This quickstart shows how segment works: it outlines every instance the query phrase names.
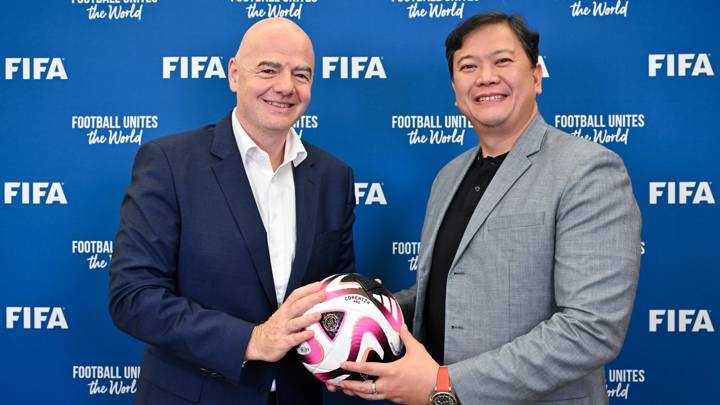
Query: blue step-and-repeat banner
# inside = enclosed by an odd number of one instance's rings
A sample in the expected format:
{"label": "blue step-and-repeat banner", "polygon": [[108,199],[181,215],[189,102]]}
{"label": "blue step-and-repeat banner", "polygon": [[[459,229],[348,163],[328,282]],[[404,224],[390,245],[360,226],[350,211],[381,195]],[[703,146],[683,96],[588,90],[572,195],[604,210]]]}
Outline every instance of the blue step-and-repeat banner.
{"label": "blue step-and-repeat banner", "polygon": [[[0,404],[66,404],[131,403],[144,345],[114,328],[107,311],[108,265],[119,220],[119,205],[130,180],[131,163],[140,145],[158,137],[218,121],[234,106],[234,96],[227,88],[226,69],[244,31],[261,17],[286,16],[298,22],[315,42],[316,68],[311,106],[295,127],[302,137],[345,160],[355,169],[357,203],[355,233],[358,271],[381,278],[394,291],[413,284],[424,209],[434,175],[447,161],[479,142],[467,120],[456,110],[444,55],[444,38],[460,20],[480,11],[495,10],[524,13],[530,26],[541,33],[540,52],[544,75],[540,109],[547,122],[567,132],[601,144],[617,152],[626,162],[643,216],[643,252],[638,297],[623,351],[607,368],[608,393],[613,404],[704,404],[717,403],[720,349],[716,327],[720,327],[718,278],[720,216],[717,209],[720,141],[717,130],[720,88],[715,72],[720,68],[717,26],[720,4],[715,1],[443,0],[51,0],[45,1],[7,1],[0,3],[0,63],[0,181],[4,186],[0,211],[0,306],[3,318],[0,328]],[[360,403],[338,394],[326,395],[329,404]]]}

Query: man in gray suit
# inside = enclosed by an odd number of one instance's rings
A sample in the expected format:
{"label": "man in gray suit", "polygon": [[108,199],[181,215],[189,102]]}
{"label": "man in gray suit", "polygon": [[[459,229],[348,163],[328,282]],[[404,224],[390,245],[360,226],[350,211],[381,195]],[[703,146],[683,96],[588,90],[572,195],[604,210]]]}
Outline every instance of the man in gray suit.
{"label": "man in gray suit", "polygon": [[440,171],[432,185],[422,235],[416,283],[411,289],[397,293],[407,319],[413,319],[413,332],[424,344],[420,344],[405,328],[401,334],[408,350],[404,357],[393,363],[344,363],[346,369],[377,377],[372,381],[344,381],[340,387],[348,394],[370,399],[389,399],[399,403],[470,404],[522,404],[536,402],[566,404],[607,404],[604,368],[621,350],[632,310],[639,273],[641,220],[628,175],[621,159],[607,148],[562,132],[546,124],[538,112],[536,98],[542,91],[542,71],[538,61],[539,34],[529,31],[520,17],[488,12],[471,17],[456,28],[446,39],[446,54],[458,108],[472,121],[481,145],[455,158]]}

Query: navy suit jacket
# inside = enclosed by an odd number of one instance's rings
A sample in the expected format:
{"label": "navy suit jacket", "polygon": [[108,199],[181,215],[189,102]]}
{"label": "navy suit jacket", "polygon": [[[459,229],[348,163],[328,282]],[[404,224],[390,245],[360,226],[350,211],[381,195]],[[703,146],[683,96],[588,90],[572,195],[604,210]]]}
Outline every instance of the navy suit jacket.
{"label": "navy suit jacket", "polygon": [[[120,224],[110,270],[109,308],[113,321],[120,329],[147,343],[135,402],[142,404],[265,404],[274,378],[279,404],[317,404],[322,402],[322,384],[305,369],[293,349],[277,363],[250,361],[243,366],[244,353],[254,326],[266,320],[278,308],[265,232],[232,130],[231,116],[227,115],[217,124],[159,139],[142,146],[137,154],[132,171],[132,182],[122,203]],[[320,149],[303,142],[308,154],[301,164],[293,168],[296,202],[297,233],[296,252],[286,293],[335,273],[355,271],[352,230],[355,202],[352,170],[348,166]]]}

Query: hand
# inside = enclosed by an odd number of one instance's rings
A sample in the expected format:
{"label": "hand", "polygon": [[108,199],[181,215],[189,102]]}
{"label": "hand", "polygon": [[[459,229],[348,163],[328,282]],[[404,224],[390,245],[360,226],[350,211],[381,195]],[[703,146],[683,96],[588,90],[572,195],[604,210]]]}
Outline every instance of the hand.
{"label": "hand", "polygon": [[[439,365],[429,354],[423,345],[415,339],[404,324],[400,332],[400,336],[406,348],[406,354],[399,360],[389,363],[365,362],[342,362],[341,367],[346,370],[376,376],[375,385],[376,394],[372,394],[372,387],[373,381],[341,381],[340,386],[344,393],[351,396],[356,395],[367,400],[390,400],[397,403],[408,404],[427,404],[435,386]],[[337,388],[328,386],[329,391],[335,392]]]}
{"label": "hand", "polygon": [[310,308],[326,299],[324,291],[320,291],[321,282],[316,282],[297,289],[290,294],[287,299],[280,307],[268,320],[254,328],[247,346],[245,356],[245,360],[260,360],[268,362],[276,362],[285,356],[288,351],[315,336],[312,331],[303,329],[320,320],[321,314],[317,312],[305,314]]}

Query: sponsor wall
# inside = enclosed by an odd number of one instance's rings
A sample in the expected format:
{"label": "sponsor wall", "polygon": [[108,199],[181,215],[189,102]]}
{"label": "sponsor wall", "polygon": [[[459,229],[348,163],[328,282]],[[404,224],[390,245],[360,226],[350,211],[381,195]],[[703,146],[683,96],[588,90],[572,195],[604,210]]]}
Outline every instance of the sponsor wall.
{"label": "sponsor wall", "polygon": [[[485,9],[522,13],[541,35],[544,92],[539,101],[544,120],[572,134],[607,146],[625,159],[643,215],[643,258],[638,298],[623,352],[606,370],[610,403],[711,403],[719,394],[715,362],[720,356],[717,334],[718,236],[720,217],[716,204],[719,141],[714,126],[720,88],[716,77],[718,42],[713,27],[720,7],[716,2],[548,0],[544,1],[282,0],[219,0],[211,2],[184,0],[59,0],[39,3],[7,2],[1,5],[0,172],[3,194],[0,206],[0,265],[4,279],[0,286],[0,356],[3,360],[0,402],[11,404],[70,403],[130,403],[137,381],[143,344],[121,333],[111,323],[107,308],[108,265],[119,220],[119,203],[129,183],[131,162],[140,145],[158,137],[220,120],[233,106],[234,97],[227,87],[225,70],[243,32],[259,18],[282,15],[296,20],[313,38],[317,54],[312,103],[295,127],[304,139],[327,149],[353,166],[356,178],[356,247],[358,271],[380,278],[394,291],[408,286],[414,281],[424,208],[434,174],[455,155],[478,144],[476,134],[454,105],[443,49],[444,37],[462,19]],[[336,394],[327,396],[329,404],[360,403]]]}

